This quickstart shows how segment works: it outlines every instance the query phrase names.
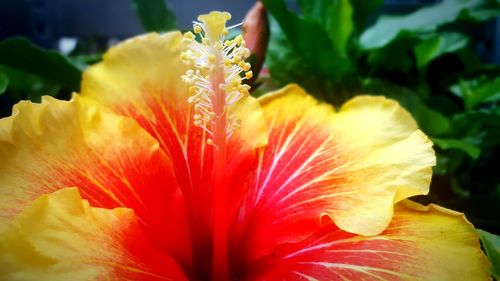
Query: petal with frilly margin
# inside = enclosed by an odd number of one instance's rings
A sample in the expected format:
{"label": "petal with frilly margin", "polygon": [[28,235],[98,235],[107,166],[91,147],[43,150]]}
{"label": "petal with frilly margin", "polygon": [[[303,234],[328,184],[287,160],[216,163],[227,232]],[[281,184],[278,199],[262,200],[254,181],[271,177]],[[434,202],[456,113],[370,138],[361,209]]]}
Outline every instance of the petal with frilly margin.
{"label": "petal with frilly margin", "polygon": [[21,213],[0,226],[0,279],[7,281],[22,280],[79,281],[102,280],[146,280],[150,281],[173,280],[187,280],[174,260],[170,257],[158,251],[150,244],[132,210],[123,208],[117,208],[112,210],[90,207],[87,201],[82,200],[77,188],[65,188],[48,195],[43,195],[37,199]]}
{"label": "petal with frilly margin", "polygon": [[346,233],[331,223],[326,225],[315,234],[298,243],[285,245],[276,251],[273,255],[256,262],[248,268],[249,280],[418,280],[437,280],[444,281],[467,280],[490,280],[489,271],[489,264],[481,249],[476,231],[462,214],[433,205],[427,207],[408,201],[397,203],[392,223],[379,235],[369,237]]}
{"label": "petal with frilly margin", "polygon": [[[93,206],[108,208],[125,207],[133,209],[148,233],[153,236],[168,251],[175,251],[179,257],[188,261],[190,252],[187,237],[187,229],[183,198],[176,182],[171,161],[159,147],[158,142],[131,119],[104,112],[98,107],[84,103],[77,97],[71,101],[60,101],[46,96],[40,104],[23,101],[14,107],[12,116],[0,120],[0,190],[0,223],[18,213],[39,196],[69,186],[77,186],[85,199]],[[176,232],[170,231],[175,227]]]}
{"label": "petal with frilly margin", "polygon": [[[268,144],[261,152],[257,171],[241,208],[238,220],[234,222],[232,244],[236,252],[247,251],[239,266],[268,252],[281,243],[297,241],[320,228],[322,215],[329,215],[340,229],[363,235],[379,234],[391,221],[394,203],[409,196],[427,193],[435,158],[431,142],[417,127],[410,114],[394,101],[381,97],[362,96],[349,101],[336,113],[331,106],[316,101],[296,85],[290,85],[281,90],[262,97],[261,102],[270,132]],[[244,250],[240,245],[245,244],[250,246]]]}

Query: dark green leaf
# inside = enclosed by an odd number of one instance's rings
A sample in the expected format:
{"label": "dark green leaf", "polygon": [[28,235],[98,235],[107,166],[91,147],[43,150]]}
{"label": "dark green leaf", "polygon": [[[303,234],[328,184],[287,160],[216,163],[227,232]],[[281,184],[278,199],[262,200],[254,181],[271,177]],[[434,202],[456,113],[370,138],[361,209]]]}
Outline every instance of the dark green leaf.
{"label": "dark green leaf", "polygon": [[443,135],[450,131],[451,125],[449,119],[444,115],[440,112],[432,109],[422,103],[413,107],[412,112],[418,123],[420,128],[427,134],[431,136],[438,136]]}
{"label": "dark green leaf", "polygon": [[83,71],[84,70],[90,65],[97,63],[102,60],[102,53],[92,53],[94,54],[78,55],[69,57],[73,64]]}
{"label": "dark green leaf", "polygon": [[479,111],[472,111],[462,114],[455,115],[452,120],[454,135],[459,136],[459,135],[470,138],[475,138],[478,145],[484,152],[500,146],[500,112],[495,112],[495,110],[481,110]]}
{"label": "dark green leaf", "polygon": [[273,17],[270,17],[270,27],[271,35],[266,56],[266,63],[270,71],[271,76],[276,83],[282,86],[291,82],[298,79],[297,83],[301,82],[301,76],[306,77],[310,72],[304,70],[307,66],[301,57],[296,53],[279,25]]}
{"label": "dark green leaf", "polygon": [[59,83],[70,90],[78,91],[79,89],[82,73],[68,58],[55,51],[49,51],[36,46],[26,39],[17,37],[0,42],[0,65],[4,65],[28,72],[49,80]]}
{"label": "dark green leaf", "polygon": [[466,109],[470,110],[474,108],[483,103],[499,101],[500,99],[500,77],[497,77],[493,79],[488,79],[482,78],[466,81],[460,81],[459,84],[451,86],[450,91],[463,99]]}
{"label": "dark green leaf", "polygon": [[402,40],[389,45],[382,49],[378,49],[370,51],[367,58],[368,65],[370,66],[371,70],[377,73],[385,71],[389,71],[394,70],[400,71],[404,73],[409,73],[414,61],[410,58],[411,53],[410,49],[412,44],[405,42]]}
{"label": "dark green leaf", "polygon": [[176,29],[177,27],[175,14],[167,7],[164,0],[132,0],[133,6],[138,16],[145,31],[166,31]]}
{"label": "dark green leaf", "polygon": [[[449,176],[453,174],[460,166],[465,161],[471,159],[461,150],[443,150],[437,149],[437,161],[436,166],[433,167],[433,176]],[[453,183],[449,184],[453,186]]]}
{"label": "dark green leaf", "polygon": [[492,273],[495,278],[500,279],[500,236],[493,234],[483,230],[477,229],[484,249],[491,263],[492,267]]}
{"label": "dark green leaf", "polygon": [[301,8],[302,16],[309,20],[319,23],[327,32],[334,48],[342,57],[347,57],[347,44],[353,30],[353,23],[352,18],[353,10],[349,0],[318,0],[314,1],[306,0],[299,0],[299,4]]}
{"label": "dark green leaf", "polygon": [[319,94],[314,91],[318,87],[317,85],[321,81],[314,74],[315,71],[307,64],[301,56],[297,54],[278,24],[274,18],[270,17],[270,25],[271,35],[266,56],[266,65],[268,66],[273,82],[279,86],[283,86],[289,83],[297,83],[308,90],[313,94]]}
{"label": "dark green leaf", "polygon": [[481,124],[486,126],[500,128],[500,112],[498,112],[494,110],[485,110],[473,111],[461,114],[454,115],[453,126],[461,130],[465,129],[466,127],[470,127],[474,124]]}
{"label": "dark green leaf", "polygon": [[25,99],[30,99],[34,101],[40,101],[41,96],[46,95],[56,96],[60,89],[60,84],[56,82],[22,70],[2,65],[0,65],[0,73],[2,73],[9,79],[9,86],[8,90],[10,95],[14,98],[14,102]]}
{"label": "dark green leaf", "polygon": [[407,15],[401,16],[383,16],[379,18],[375,25],[366,30],[360,37],[360,44],[363,49],[372,49],[384,47],[397,38],[400,37],[415,35],[419,36],[427,33],[436,31],[438,27],[455,21],[460,19],[469,20],[482,21],[499,14],[500,10],[500,2],[493,0],[445,0],[437,4],[429,7],[425,7]]}
{"label": "dark green leaf", "polygon": [[455,139],[448,139],[432,138],[433,143],[438,146],[442,149],[458,149],[464,152],[474,159],[477,159],[481,153],[481,152],[480,148],[473,144],[467,142],[463,140]]}
{"label": "dark green leaf", "polygon": [[269,18],[270,22],[271,35],[266,56],[266,64],[270,72],[272,80],[278,86],[283,86],[289,83],[296,83],[307,90],[311,94],[320,100],[324,100],[336,105],[339,105],[346,101],[350,96],[348,88],[351,85],[346,81],[336,83],[332,78],[326,77],[318,72],[314,65],[309,65],[295,50],[290,44],[286,36],[281,30],[282,29],[272,16]]}
{"label": "dark green leaf", "polygon": [[366,19],[373,13],[375,9],[382,5],[384,1],[382,0],[373,0],[369,1],[365,0],[351,0],[351,4],[353,7],[353,13],[354,25],[355,23],[357,29],[360,30],[364,27]]}
{"label": "dark green leaf", "polygon": [[295,14],[288,10],[283,0],[264,0],[263,2],[268,10],[276,20],[281,28],[287,39],[297,56],[299,56],[304,63],[309,66],[318,74],[324,77],[338,78],[350,70],[350,65],[348,59],[335,49],[326,30],[318,23],[304,18],[300,18]]}
{"label": "dark green leaf", "polygon": [[7,88],[8,84],[8,80],[7,76],[6,76],[2,74],[0,74],[0,95],[4,93]]}
{"label": "dark green leaf", "polygon": [[419,43],[414,49],[418,67],[423,68],[427,66],[431,61],[445,54],[454,52],[463,48],[468,44],[469,38],[463,34],[452,32],[446,32],[441,34],[437,34]]}

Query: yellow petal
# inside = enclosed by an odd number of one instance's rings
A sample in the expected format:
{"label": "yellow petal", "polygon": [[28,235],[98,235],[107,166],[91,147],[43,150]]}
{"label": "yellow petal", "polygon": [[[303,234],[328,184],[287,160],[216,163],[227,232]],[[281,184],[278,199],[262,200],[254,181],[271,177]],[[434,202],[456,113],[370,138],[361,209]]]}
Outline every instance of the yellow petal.
{"label": "yellow petal", "polygon": [[[23,101],[15,106],[13,116],[1,119],[0,126],[0,192],[0,223],[17,214],[39,196],[69,186],[78,186],[83,195],[93,206],[106,208],[125,207],[133,209],[159,243],[172,251],[188,253],[183,247],[188,248],[187,230],[183,202],[175,177],[171,161],[159,147],[158,142],[132,120],[104,112],[98,107],[80,102],[78,98],[71,101],[61,101],[47,97],[39,104]],[[169,227],[176,225],[178,232],[170,232]]]}
{"label": "yellow petal", "polygon": [[[109,49],[103,57],[103,62],[92,66],[84,72],[81,90],[83,96],[89,97],[113,109],[120,109],[124,111],[130,109],[153,118],[154,114],[147,106],[149,102],[159,101],[162,97],[171,98],[170,102],[174,103],[182,100],[186,103],[189,96],[187,87],[180,77],[186,72],[187,68],[181,61],[180,56],[182,49],[181,41],[182,37],[181,32],[171,32],[161,35],[154,33],[132,38]],[[145,95],[147,90],[151,90]]]}
{"label": "yellow petal", "polygon": [[149,243],[134,215],[133,210],[121,208],[110,210],[90,207],[87,201],[82,201],[76,188],[67,188],[40,197],[22,212],[7,223],[0,226],[0,279],[7,281],[21,280],[26,281],[37,281],[131,280],[186,280],[178,266],[172,258],[157,251]]}
{"label": "yellow petal", "polygon": [[344,194],[335,200],[342,201],[337,208],[350,215],[334,217],[335,222],[346,230],[365,235],[371,235],[376,234],[383,230],[391,220],[393,204],[410,196],[428,194],[432,173],[432,168],[435,164],[435,156],[431,142],[424,133],[419,130],[410,114],[394,101],[383,97],[365,96],[359,96],[346,103],[335,116],[332,123],[336,137],[336,141],[342,146],[344,154],[348,162],[343,172],[349,180],[349,186],[366,193],[367,197],[360,194]]}

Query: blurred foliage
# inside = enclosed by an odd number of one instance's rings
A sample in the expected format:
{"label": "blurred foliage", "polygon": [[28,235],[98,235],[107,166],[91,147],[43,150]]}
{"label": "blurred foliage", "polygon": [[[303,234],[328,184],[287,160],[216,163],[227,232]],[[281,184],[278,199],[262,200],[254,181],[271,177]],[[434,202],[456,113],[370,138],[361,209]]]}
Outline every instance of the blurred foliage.
{"label": "blurred foliage", "polygon": [[426,6],[404,15],[379,15],[373,25],[366,28],[365,18],[374,17],[373,13],[383,1],[331,0],[312,1],[296,0],[301,13],[290,11],[283,0],[263,0],[271,19],[271,36],[266,61],[273,83],[278,87],[292,82],[298,83],[317,97],[338,106],[354,95],[368,93],[387,96],[397,100],[413,115],[424,132],[433,140],[438,156],[430,196],[416,198],[423,203],[433,202],[465,212],[475,225],[493,232],[500,233],[500,178],[497,164],[500,160],[500,66],[483,64],[476,51],[478,37],[477,30],[482,30],[486,21],[500,15],[500,2],[496,0],[445,0],[430,6]]}
{"label": "blurred foliage", "polygon": [[145,31],[167,31],[172,30],[177,28],[176,17],[174,13],[167,7],[164,0],[132,0],[133,6],[140,21]]}
{"label": "blurred foliage", "polygon": [[0,74],[0,95],[4,93],[6,91],[8,84],[8,79],[6,75],[2,74]]}
{"label": "blurred foliage", "polygon": [[497,280],[500,279],[500,236],[495,235],[486,231],[478,230],[481,240],[484,249],[491,261],[492,267],[492,274]]}
{"label": "blurred foliage", "polygon": [[39,101],[42,95],[49,95],[63,97],[68,97],[71,92],[79,90],[82,72],[80,68],[72,60],[56,51],[51,51],[43,49],[33,44],[29,40],[19,37],[3,40],[0,45],[0,116],[5,116],[10,114],[12,105],[22,99],[29,99],[35,101]]}
{"label": "blurred foliage", "polygon": [[445,0],[433,6],[425,7],[407,15],[401,16],[381,16],[373,26],[365,30],[361,35],[359,39],[360,47],[364,49],[372,49],[381,48],[405,37],[412,38],[417,38],[433,32],[441,32],[437,29],[446,24],[461,21],[482,21],[487,20],[498,15],[500,9],[498,1],[494,0]]}
{"label": "blurred foliage", "polygon": [[0,42],[0,63],[4,66],[11,67],[16,69],[25,71],[45,79],[53,81],[64,87],[78,91],[81,79],[81,70],[73,64],[69,59],[57,52],[45,50],[34,45],[28,39],[17,37]]}

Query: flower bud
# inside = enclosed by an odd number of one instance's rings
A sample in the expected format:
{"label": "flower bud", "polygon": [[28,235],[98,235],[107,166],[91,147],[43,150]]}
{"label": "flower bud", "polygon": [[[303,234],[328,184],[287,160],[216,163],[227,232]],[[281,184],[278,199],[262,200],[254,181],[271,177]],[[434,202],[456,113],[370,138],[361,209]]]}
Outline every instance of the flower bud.
{"label": "flower bud", "polygon": [[251,52],[250,62],[252,66],[251,70],[254,75],[248,82],[248,84],[252,85],[259,73],[262,67],[264,61],[270,34],[269,27],[269,23],[265,7],[261,2],[256,2],[256,4],[250,9],[245,18],[243,26],[243,38],[246,43],[246,46]]}

